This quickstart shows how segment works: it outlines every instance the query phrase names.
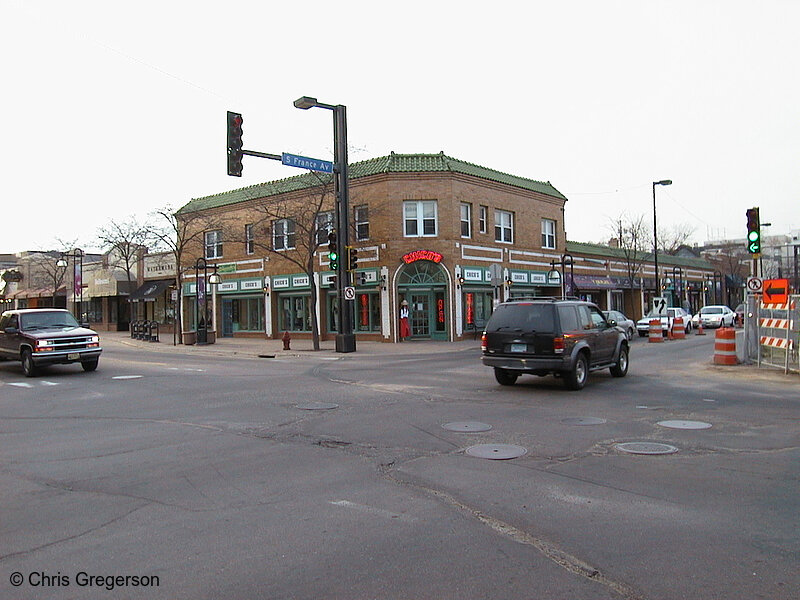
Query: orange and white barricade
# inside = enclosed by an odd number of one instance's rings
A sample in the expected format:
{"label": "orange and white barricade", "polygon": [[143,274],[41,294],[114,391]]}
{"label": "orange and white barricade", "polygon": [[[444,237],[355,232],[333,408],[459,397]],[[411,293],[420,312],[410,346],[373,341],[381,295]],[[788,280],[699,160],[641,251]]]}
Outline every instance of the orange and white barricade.
{"label": "orange and white barricade", "polygon": [[716,331],[715,340],[715,347],[713,360],[714,364],[725,365],[734,365],[738,364],[738,360],[736,352],[736,341],[735,337],[736,333],[734,328],[726,327],[721,327]]}
{"label": "orange and white barricade", "polygon": [[682,317],[675,317],[673,324],[673,339],[685,339],[685,325]]}
{"label": "orange and white barricade", "polygon": [[659,343],[664,341],[663,336],[662,324],[660,319],[651,319],[649,322],[649,327],[648,334],[650,343]]}

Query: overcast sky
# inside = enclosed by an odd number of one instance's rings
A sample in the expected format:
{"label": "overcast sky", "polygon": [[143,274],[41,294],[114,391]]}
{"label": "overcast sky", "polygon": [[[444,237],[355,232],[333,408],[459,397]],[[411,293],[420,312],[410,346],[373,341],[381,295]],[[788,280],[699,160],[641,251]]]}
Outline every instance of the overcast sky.
{"label": "overcast sky", "polygon": [[759,205],[762,221],[774,224],[765,233],[782,234],[800,226],[800,80],[798,76],[800,3],[794,0],[727,1],[428,1],[378,2],[309,0],[236,2],[143,0],[133,3],[73,0],[0,0],[0,51],[2,55],[0,193],[4,216],[0,252],[55,248],[57,239],[78,241],[85,249],[96,249],[95,231],[111,219],[146,218],[150,211],[168,204],[178,208],[190,199],[303,173],[274,161],[245,157],[243,178],[226,176],[225,110],[243,113],[245,148],[270,153],[287,152],[332,159],[332,113],[321,109],[297,110],[291,102],[304,94],[347,107],[351,163],[390,153],[444,153],[459,159],[552,184],[567,197],[566,228],[570,241],[601,241],[610,237],[609,220],[624,212],[652,219],[652,181],[672,178],[673,186],[658,188],[658,221],[666,227],[687,223],[694,228],[693,241],[745,237],[745,209]]}

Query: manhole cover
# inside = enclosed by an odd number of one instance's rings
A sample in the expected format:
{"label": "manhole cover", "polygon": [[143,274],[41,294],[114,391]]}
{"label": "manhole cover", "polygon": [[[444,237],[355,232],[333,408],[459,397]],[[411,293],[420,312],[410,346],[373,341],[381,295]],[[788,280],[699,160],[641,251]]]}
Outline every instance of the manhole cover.
{"label": "manhole cover", "polygon": [[570,425],[577,425],[581,426],[588,425],[597,425],[604,424],[608,421],[606,419],[594,417],[573,417],[569,418],[562,419],[562,423]]}
{"label": "manhole cover", "polygon": [[329,410],[338,408],[339,405],[334,403],[318,402],[310,402],[312,403],[297,404],[296,407],[297,409],[306,410]]}
{"label": "manhole cover", "polygon": [[664,427],[675,429],[698,430],[711,428],[712,424],[706,422],[685,420],[667,420],[658,422],[657,424]]}
{"label": "manhole cover", "polygon": [[615,447],[619,450],[627,453],[638,454],[653,455],[670,454],[678,452],[678,448],[670,445],[650,442],[629,442],[615,444]]}
{"label": "manhole cover", "polygon": [[466,454],[474,457],[481,458],[499,460],[516,458],[527,454],[527,449],[516,445],[500,444],[484,444],[472,446],[466,449]]}
{"label": "manhole cover", "polygon": [[463,421],[461,422],[451,422],[442,425],[442,428],[450,431],[461,432],[480,432],[492,430],[492,426],[487,424],[475,421]]}

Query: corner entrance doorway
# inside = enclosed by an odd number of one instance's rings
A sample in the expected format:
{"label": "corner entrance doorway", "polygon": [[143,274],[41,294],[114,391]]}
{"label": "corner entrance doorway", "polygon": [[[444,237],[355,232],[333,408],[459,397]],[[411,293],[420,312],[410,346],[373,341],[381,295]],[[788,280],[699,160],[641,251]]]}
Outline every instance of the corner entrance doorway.
{"label": "corner entrance doorway", "polygon": [[398,307],[402,300],[407,300],[409,304],[409,320],[411,339],[447,340],[449,330],[447,300],[447,280],[443,268],[432,261],[420,260],[404,266],[398,277],[398,290],[399,294]]}

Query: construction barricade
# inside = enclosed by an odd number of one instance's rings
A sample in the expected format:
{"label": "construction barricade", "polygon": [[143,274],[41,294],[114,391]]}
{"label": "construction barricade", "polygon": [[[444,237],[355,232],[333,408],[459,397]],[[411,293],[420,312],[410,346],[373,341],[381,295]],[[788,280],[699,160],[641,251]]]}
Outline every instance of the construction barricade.
{"label": "construction barricade", "polygon": [[721,327],[716,331],[714,355],[713,360],[714,364],[725,365],[734,365],[738,364],[738,360],[736,352],[736,341],[735,337],[736,333],[734,328],[726,327]]}
{"label": "construction barricade", "polygon": [[649,326],[648,335],[650,343],[656,343],[663,342],[663,335],[662,324],[660,319],[653,319],[649,321]]}
{"label": "construction barricade", "polygon": [[674,339],[685,339],[686,336],[685,331],[685,325],[682,317],[675,317],[672,330]]}

